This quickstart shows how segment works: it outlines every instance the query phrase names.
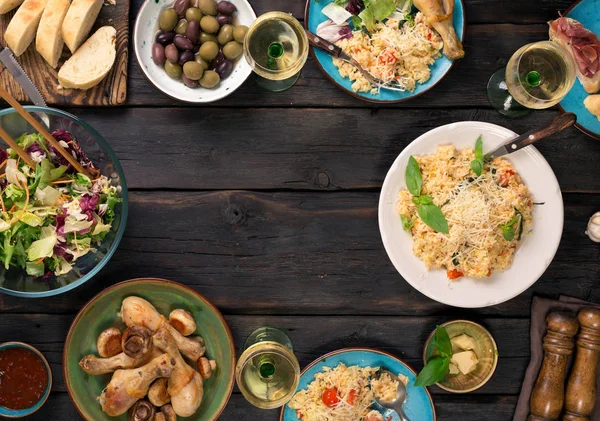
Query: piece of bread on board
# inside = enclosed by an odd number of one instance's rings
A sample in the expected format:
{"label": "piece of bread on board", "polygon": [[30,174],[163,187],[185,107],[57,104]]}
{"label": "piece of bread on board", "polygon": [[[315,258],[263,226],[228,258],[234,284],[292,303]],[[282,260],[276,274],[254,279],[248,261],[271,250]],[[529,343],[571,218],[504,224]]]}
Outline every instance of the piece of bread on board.
{"label": "piece of bread on board", "polygon": [[26,50],[33,40],[43,12],[48,0],[25,0],[11,20],[4,35],[5,40],[8,46],[16,56],[20,56]]}
{"label": "piece of bread on board", "polygon": [[62,26],[62,38],[69,49],[73,54],[80,47],[87,37],[103,5],[103,0],[73,0],[64,20]]}
{"label": "piece of bread on board", "polygon": [[108,73],[114,64],[116,55],[116,29],[110,26],[105,26],[100,28],[68,59],[58,72],[58,77],[60,85],[64,88],[88,89],[98,84]]}
{"label": "piece of bread on board", "polygon": [[64,44],[62,37],[62,24],[70,5],[70,0],[49,0],[41,18],[36,37],[36,49],[41,56],[47,61],[52,68],[56,68],[60,59]]}
{"label": "piece of bread on board", "polygon": [[12,10],[21,4],[22,4],[23,0],[0,0],[0,15],[5,14]]}
{"label": "piece of bread on board", "polygon": [[600,122],[600,94],[596,94],[598,95],[588,95],[584,101],[584,104],[588,111],[597,117]]}

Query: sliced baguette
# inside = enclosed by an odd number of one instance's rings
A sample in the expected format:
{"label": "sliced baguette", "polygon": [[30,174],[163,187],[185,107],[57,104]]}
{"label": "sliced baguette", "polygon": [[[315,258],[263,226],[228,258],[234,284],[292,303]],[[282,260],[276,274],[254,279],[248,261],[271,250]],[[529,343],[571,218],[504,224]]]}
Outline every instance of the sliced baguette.
{"label": "sliced baguette", "polygon": [[52,68],[56,68],[60,59],[64,44],[62,37],[62,24],[70,5],[70,0],[48,0],[47,5],[42,15],[36,37],[36,49],[41,56],[47,61]]}
{"label": "sliced baguette", "polygon": [[20,56],[26,50],[33,40],[43,12],[48,0],[25,0],[19,8],[7,27],[4,37],[8,46],[16,56]]}
{"label": "sliced baguette", "polygon": [[23,0],[0,0],[0,15],[5,14],[12,10],[21,4],[22,4]]}
{"label": "sliced baguette", "polygon": [[103,0],[73,0],[64,20],[62,26],[62,37],[69,50],[74,54],[87,37],[103,5]]}
{"label": "sliced baguette", "polygon": [[58,77],[60,85],[64,88],[88,89],[98,84],[108,74],[114,63],[116,55],[116,29],[110,26],[105,26],[98,29],[65,63],[58,72]]}
{"label": "sliced baguette", "polygon": [[594,115],[600,120],[600,94],[596,94],[598,95],[588,95],[584,101],[584,104],[588,111]]}

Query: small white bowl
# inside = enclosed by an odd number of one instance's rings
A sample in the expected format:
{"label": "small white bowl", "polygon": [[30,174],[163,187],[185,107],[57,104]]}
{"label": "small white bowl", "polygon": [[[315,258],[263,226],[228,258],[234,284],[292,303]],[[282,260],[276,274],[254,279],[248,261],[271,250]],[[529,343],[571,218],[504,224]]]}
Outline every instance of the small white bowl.
{"label": "small white bowl", "polygon": [[[253,71],[242,55],[234,63],[233,72],[213,89],[187,87],[181,80],[175,80],[168,76],[163,68],[155,64],[152,58],[152,47],[158,28],[157,22],[161,11],[173,5],[174,0],[146,0],[141,7],[137,16],[134,28],[134,38],[133,42],[135,54],[140,67],[145,76],[154,86],[165,94],[177,100],[192,103],[208,103],[224,98],[241,86],[250,74]],[[233,16],[233,24],[250,26],[256,19],[256,14],[247,0],[229,0],[237,9]]]}

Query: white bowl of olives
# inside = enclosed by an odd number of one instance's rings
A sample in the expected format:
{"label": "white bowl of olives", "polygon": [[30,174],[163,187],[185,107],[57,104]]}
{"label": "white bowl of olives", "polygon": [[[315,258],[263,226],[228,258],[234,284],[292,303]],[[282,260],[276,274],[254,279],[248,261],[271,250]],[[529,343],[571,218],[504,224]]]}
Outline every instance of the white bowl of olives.
{"label": "white bowl of olives", "polygon": [[250,66],[243,57],[243,43],[248,28],[257,17],[248,0],[146,0],[139,11],[134,28],[134,50],[141,69],[149,81],[158,89],[174,99],[194,103],[205,103],[215,101],[225,97],[237,89],[245,81],[252,71]]}

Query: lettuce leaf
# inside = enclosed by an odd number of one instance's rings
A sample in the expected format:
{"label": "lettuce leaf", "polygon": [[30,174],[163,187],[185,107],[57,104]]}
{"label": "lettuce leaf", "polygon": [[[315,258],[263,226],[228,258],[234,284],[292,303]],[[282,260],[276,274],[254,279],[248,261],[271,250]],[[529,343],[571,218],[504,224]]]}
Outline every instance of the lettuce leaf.
{"label": "lettuce leaf", "polygon": [[45,187],[36,189],[34,196],[37,201],[42,205],[47,206],[57,206],[61,204],[60,198],[61,196],[61,192],[54,188],[50,186]]}
{"label": "lettuce leaf", "polygon": [[93,221],[81,220],[77,220],[74,216],[69,215],[65,221],[64,229],[64,233],[77,232],[88,229],[93,225]]}
{"label": "lettuce leaf", "polygon": [[392,14],[396,9],[396,4],[394,0],[371,0],[368,4],[365,2],[366,7],[359,15],[363,24],[369,32],[374,29],[376,22],[381,22]]}
{"label": "lettuce leaf", "polygon": [[28,225],[32,227],[36,227],[42,225],[44,220],[40,217],[30,212],[25,212],[21,217],[21,221]]}
{"label": "lettuce leaf", "polygon": [[55,229],[51,225],[46,227],[42,227],[41,230],[40,239],[32,242],[26,251],[29,261],[34,261],[43,258],[52,256],[54,247],[56,245],[58,238]]}
{"label": "lettuce leaf", "polygon": [[31,262],[26,262],[26,271],[28,275],[33,276],[40,276],[44,275],[44,263],[42,262],[37,263]]}
{"label": "lettuce leaf", "polygon": [[11,238],[8,234],[4,238],[3,249],[4,255],[3,253],[2,259],[4,263],[5,269],[8,270],[10,266],[10,263],[12,259],[12,254],[13,256],[15,246],[11,242]]}

